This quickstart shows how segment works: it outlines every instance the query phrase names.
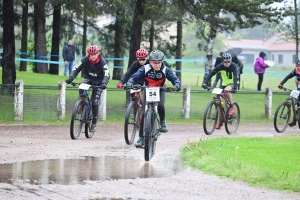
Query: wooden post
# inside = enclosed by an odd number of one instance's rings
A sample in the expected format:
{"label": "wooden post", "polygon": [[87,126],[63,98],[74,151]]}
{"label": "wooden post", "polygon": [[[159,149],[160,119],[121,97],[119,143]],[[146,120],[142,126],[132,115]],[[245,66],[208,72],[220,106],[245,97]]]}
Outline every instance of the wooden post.
{"label": "wooden post", "polygon": [[189,119],[190,117],[190,86],[184,86],[183,97],[183,116],[185,119]]}
{"label": "wooden post", "polygon": [[23,80],[16,80],[15,85],[16,85],[15,88],[14,105],[14,120],[23,120],[23,102],[24,84]]}
{"label": "wooden post", "polygon": [[66,91],[66,84],[63,80],[63,82],[58,82],[58,89],[57,106],[57,119],[64,119],[65,117],[65,113]]}
{"label": "wooden post", "polygon": [[100,103],[98,112],[99,120],[105,121],[106,119],[106,102],[107,90],[102,90],[100,101]]}
{"label": "wooden post", "polygon": [[270,120],[272,117],[272,88],[266,88],[266,99],[265,108],[265,112],[266,118],[267,116]]}

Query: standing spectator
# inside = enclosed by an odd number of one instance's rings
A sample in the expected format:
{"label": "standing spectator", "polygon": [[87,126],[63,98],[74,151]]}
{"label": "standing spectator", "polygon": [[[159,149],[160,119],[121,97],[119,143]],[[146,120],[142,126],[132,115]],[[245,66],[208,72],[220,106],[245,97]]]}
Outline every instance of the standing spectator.
{"label": "standing spectator", "polygon": [[[215,79],[214,84],[213,82],[213,87],[215,88],[219,80],[220,80],[220,84],[219,88],[223,87],[222,86],[222,78],[220,72],[218,72]],[[216,63],[215,61],[214,68],[215,68],[220,64],[223,62],[223,57],[222,57],[224,53],[222,52],[221,51],[219,55],[216,59]]]}
{"label": "standing spectator", "polygon": [[257,90],[260,91],[261,91],[261,86],[263,81],[263,77],[265,72],[265,69],[269,67],[264,61],[266,54],[264,52],[260,52],[259,56],[256,60],[254,66],[254,70],[257,75],[258,73],[258,79]]}
{"label": "standing spectator", "polygon": [[64,45],[63,49],[63,53],[62,53],[64,61],[65,68],[64,69],[64,76],[67,76],[67,72],[69,71],[69,76],[72,70],[73,64],[73,63],[75,59],[75,46],[74,48],[73,43],[71,39],[69,39],[67,43]]}
{"label": "standing spectator", "polygon": [[240,89],[241,77],[242,72],[243,74],[243,67],[244,67],[243,63],[240,59],[239,60],[237,56],[233,56],[235,57],[232,57],[232,62],[234,62],[237,66],[238,82],[238,88],[236,89]]}

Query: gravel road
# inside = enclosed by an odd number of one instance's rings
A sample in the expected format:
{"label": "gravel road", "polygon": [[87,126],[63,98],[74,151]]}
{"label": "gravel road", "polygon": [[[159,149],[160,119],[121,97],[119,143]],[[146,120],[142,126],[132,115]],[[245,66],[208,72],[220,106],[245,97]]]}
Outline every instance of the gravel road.
{"label": "gravel road", "polygon": [[[24,180],[11,184],[4,181],[0,182],[0,195],[1,199],[98,199],[109,199],[113,200],[128,199],[168,199],[172,200],[179,199],[231,199],[244,199],[249,200],[268,199],[272,200],[281,199],[300,199],[300,193],[290,193],[283,191],[276,191],[250,186],[246,183],[218,177],[214,175],[207,175],[200,171],[189,168],[183,168],[175,173],[165,175],[145,178],[140,177],[121,179],[112,179],[93,180],[88,178],[82,183],[75,182],[67,184],[59,184],[55,183],[47,184],[31,184]],[[83,133],[78,140],[71,140],[69,134],[69,127],[65,126],[11,125],[0,125],[0,169],[3,164],[14,164],[15,168],[21,163],[33,161],[56,159],[75,159],[87,157],[102,157],[109,156],[122,159],[132,163],[143,170],[160,166],[165,163],[171,163],[177,160],[180,149],[190,141],[196,141],[202,138],[209,137],[204,134],[202,126],[194,124],[186,126],[169,124],[169,132],[162,135],[157,142],[156,154],[149,163],[144,161],[143,154],[143,150],[125,144],[123,137],[123,125],[101,125],[101,121],[97,131],[92,139],[86,139]],[[240,126],[238,133],[233,136],[227,136],[223,126],[221,130],[215,131],[211,137],[226,137],[247,136],[252,137],[256,136],[269,137],[280,135],[290,135],[299,134],[299,129],[295,128],[290,128],[285,132],[281,134],[276,133],[272,125],[249,124],[245,124]]]}

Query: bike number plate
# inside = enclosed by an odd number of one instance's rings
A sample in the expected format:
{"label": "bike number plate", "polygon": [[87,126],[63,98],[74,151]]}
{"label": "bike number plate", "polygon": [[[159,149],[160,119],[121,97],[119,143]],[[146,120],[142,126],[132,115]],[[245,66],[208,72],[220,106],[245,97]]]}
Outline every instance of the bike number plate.
{"label": "bike number plate", "polygon": [[78,88],[80,89],[87,90],[89,89],[91,85],[85,83],[81,83]]}
{"label": "bike number plate", "polygon": [[300,91],[296,90],[292,90],[290,94],[290,96],[297,99],[300,93]]}
{"label": "bike number plate", "polygon": [[147,102],[151,101],[149,102],[153,101],[156,102],[160,101],[160,88],[158,87],[148,87],[150,88],[146,88],[146,100]]}
{"label": "bike number plate", "polygon": [[137,92],[138,92],[142,91],[140,89],[138,90],[130,89],[130,94]]}
{"label": "bike number plate", "polygon": [[223,90],[224,89],[218,88],[214,88],[212,91],[212,93],[217,94],[221,94]]}

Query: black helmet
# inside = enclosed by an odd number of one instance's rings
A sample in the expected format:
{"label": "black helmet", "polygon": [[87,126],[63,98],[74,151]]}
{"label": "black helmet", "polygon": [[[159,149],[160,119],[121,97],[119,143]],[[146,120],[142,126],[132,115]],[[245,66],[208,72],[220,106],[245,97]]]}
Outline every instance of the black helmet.
{"label": "black helmet", "polygon": [[227,62],[232,60],[232,57],[230,53],[224,53],[223,56],[223,61]]}
{"label": "black helmet", "polygon": [[160,61],[164,60],[164,53],[161,51],[157,50],[153,50],[151,53],[150,51],[149,60],[162,60]]}

